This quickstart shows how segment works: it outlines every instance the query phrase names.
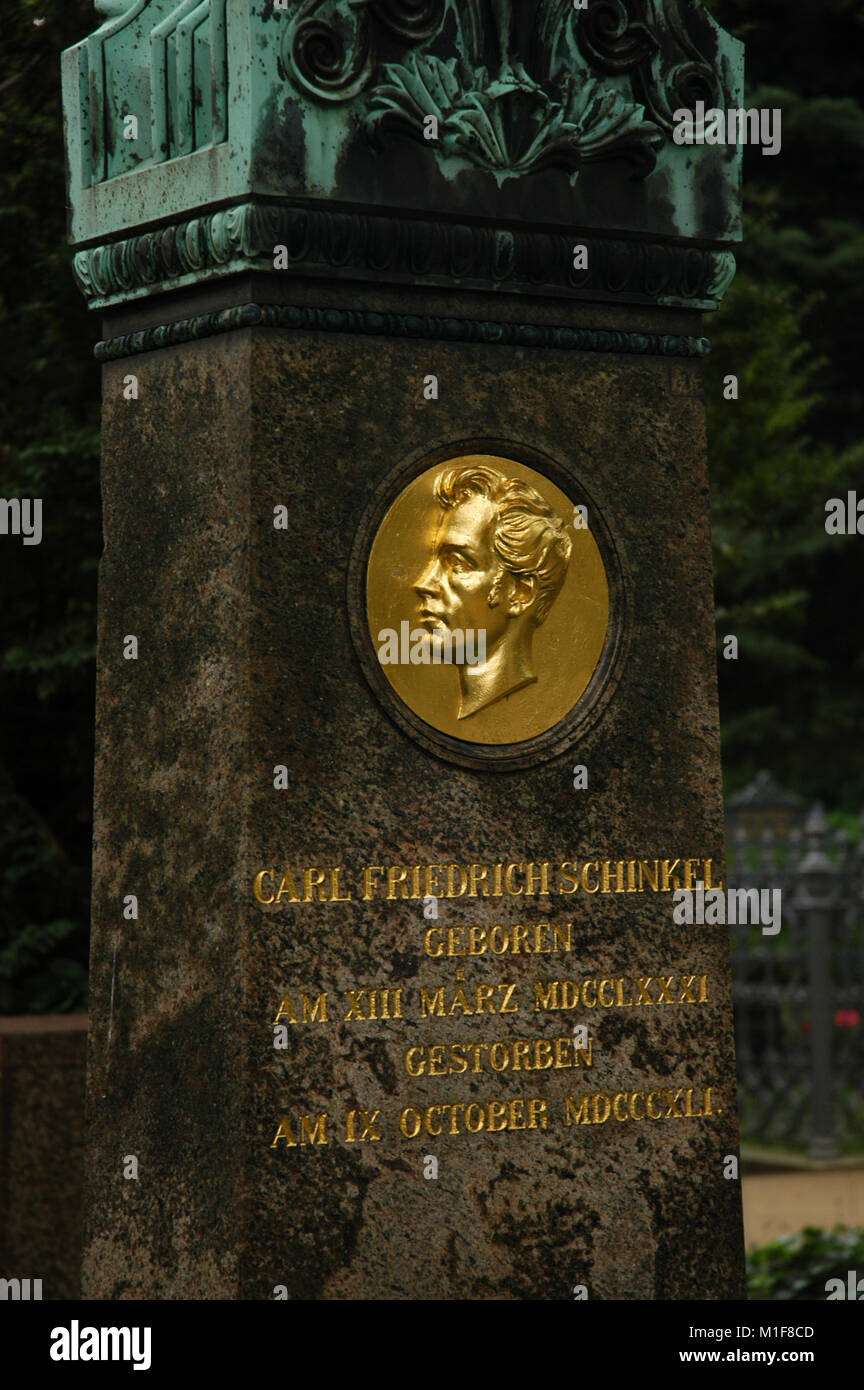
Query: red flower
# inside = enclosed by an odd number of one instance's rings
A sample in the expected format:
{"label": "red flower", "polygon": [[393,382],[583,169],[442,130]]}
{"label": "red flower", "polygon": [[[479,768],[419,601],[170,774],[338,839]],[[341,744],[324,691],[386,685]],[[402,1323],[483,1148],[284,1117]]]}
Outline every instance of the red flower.
{"label": "red flower", "polygon": [[837,1010],[834,1016],[834,1022],[836,1027],[856,1027],[860,1022],[860,1014],[856,1009]]}

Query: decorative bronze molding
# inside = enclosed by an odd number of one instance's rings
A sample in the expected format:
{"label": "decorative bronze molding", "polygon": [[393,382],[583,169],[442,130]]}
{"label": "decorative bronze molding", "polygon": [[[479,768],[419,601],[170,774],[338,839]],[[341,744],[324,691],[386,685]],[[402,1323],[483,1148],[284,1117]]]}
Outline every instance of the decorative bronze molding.
{"label": "decorative bronze molding", "polygon": [[710,351],[710,341],[703,337],[578,328],[561,325],[540,325],[309,306],[280,306],[249,303],[100,341],[93,350],[97,361],[106,362],[250,327],[391,336],[493,345],[679,357],[702,357]]}
{"label": "decorative bronze molding", "polygon": [[[274,272],[274,247],[285,246],[289,273],[406,284],[498,290],[613,302],[652,303],[698,308],[716,308],[735,273],[733,253],[670,243],[609,238],[579,233],[535,232],[439,220],[373,215],[249,202],[76,253],[73,264],[77,284],[95,308],[148,292],[161,291],[225,274],[253,270]],[[573,243],[587,246],[588,269],[573,269]]]}
{"label": "decorative bronze molding", "polygon": [[743,46],[720,28],[697,0],[591,0],[583,11],[564,0],[289,0],[278,9],[268,0],[98,0],[104,23],[62,56],[69,184],[70,238],[78,249],[253,201],[329,209],[360,209],[381,217],[439,219],[556,233],[574,226],[586,234],[723,248],[739,240],[741,149],[675,143],[673,114],[703,98],[708,106],[737,107],[743,98]]}
{"label": "decorative bronze molding", "polygon": [[[509,0],[304,0],[282,42],[282,67],[305,98],[318,103],[345,103],[363,94],[366,130],[378,149],[392,130],[420,143],[441,162],[454,156],[503,179],[551,166],[565,167],[574,181],[586,163],[624,156],[636,177],[646,177],[656,165],[656,151],[671,137],[674,110],[700,98],[714,106],[723,96],[715,32],[685,0],[670,0],[659,11],[643,0],[592,0],[584,11],[575,12],[567,0],[537,0],[532,6]],[[398,61],[380,62],[388,46]]]}

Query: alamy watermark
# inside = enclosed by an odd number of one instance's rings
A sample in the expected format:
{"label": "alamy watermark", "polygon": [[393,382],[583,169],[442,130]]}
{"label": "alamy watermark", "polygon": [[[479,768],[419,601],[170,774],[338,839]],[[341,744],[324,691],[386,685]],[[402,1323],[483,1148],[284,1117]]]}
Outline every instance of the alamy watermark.
{"label": "alamy watermark", "polygon": [[20,536],[24,545],[34,546],[40,544],[42,539],[42,500],[26,498],[0,498],[0,535],[11,535]]}
{"label": "alamy watermark", "polygon": [[855,491],[848,491],[846,498],[831,498],[825,504],[825,532],[830,535],[864,535],[864,496],[860,499]]}
{"label": "alamy watermark", "polygon": [[781,929],[782,889],[720,888],[704,890],[704,885],[698,883],[695,889],[678,889],[673,894],[673,921],[680,925],[743,925],[747,924],[760,925],[764,936],[776,936]]}
{"label": "alamy watermark", "polygon": [[423,628],[411,629],[409,621],[402,620],[399,632],[391,628],[384,628],[378,632],[378,660],[383,665],[451,664],[478,667],[486,664],[486,629],[458,629],[430,632]]}
{"label": "alamy watermark", "polygon": [[73,1319],[69,1327],[57,1326],[51,1332],[50,1358],[55,1361],[117,1361],[132,1362],[134,1371],[147,1370],[151,1367],[151,1329],[147,1327],[109,1327],[81,1326],[77,1319]]}
{"label": "alamy watermark", "polygon": [[679,145],[705,144],[712,145],[725,145],[740,144],[761,145],[763,155],[773,156],[780,153],[782,140],[782,113],[780,108],[727,108],[706,108],[704,101],[698,100],[693,111],[682,108],[673,113],[673,141]]}
{"label": "alamy watermark", "polygon": [[42,1279],[0,1278],[0,1301],[40,1301],[42,1297]]}
{"label": "alamy watermark", "polygon": [[847,1271],[846,1283],[839,1277],[829,1278],[824,1285],[827,1296],[827,1301],[847,1300],[854,1301],[864,1301],[864,1278],[859,1278],[856,1271]]}

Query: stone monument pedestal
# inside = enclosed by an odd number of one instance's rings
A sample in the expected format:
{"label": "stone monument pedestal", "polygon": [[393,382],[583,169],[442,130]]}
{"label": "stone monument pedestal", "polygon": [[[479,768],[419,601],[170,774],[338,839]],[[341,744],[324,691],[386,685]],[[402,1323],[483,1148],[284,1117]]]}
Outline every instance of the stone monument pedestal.
{"label": "stone monument pedestal", "polygon": [[[626,62],[592,17],[541,4],[532,27],[506,5],[324,6],[315,22],[343,36],[341,67],[310,44],[308,5],[211,4],[198,25],[157,0],[117,17],[65,57],[76,272],[103,321],[105,554],[101,563],[86,1285],[89,1297],[188,1299],[693,1299],[743,1296],[740,1186],[726,1175],[738,1148],[726,931],[673,922],[674,892],[723,885],[724,862],[701,367],[703,318],[728,281],[737,222],[737,154],[677,147],[669,134],[682,31],[719,99],[738,100],[741,51],[693,3],[669,3],[654,24],[654,57]],[[149,103],[139,161],[105,136],[126,120],[118,74]],[[482,630],[486,664],[434,662],[431,637]],[[212,98],[190,114],[181,79],[211,73]],[[106,83],[100,102],[78,105],[88,72]],[[171,82],[147,87],[167,52]]]}

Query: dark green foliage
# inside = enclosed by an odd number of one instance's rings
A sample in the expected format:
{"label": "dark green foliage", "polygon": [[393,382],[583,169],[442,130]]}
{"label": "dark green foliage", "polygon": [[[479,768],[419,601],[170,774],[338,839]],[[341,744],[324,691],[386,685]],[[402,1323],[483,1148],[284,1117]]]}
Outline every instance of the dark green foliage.
{"label": "dark green foliage", "polygon": [[43,499],[43,544],[25,548],[17,538],[3,537],[0,549],[0,1012],[65,1010],[84,1007],[86,1000],[96,575],[101,546],[98,477],[99,374],[92,359],[92,339],[99,334],[73,282],[66,242],[59,53],[93,27],[94,9],[84,0],[36,2],[6,4],[0,24],[0,181],[0,495]]}
{"label": "dark green foliage", "polygon": [[[854,486],[861,472],[862,451],[811,439],[810,428],[818,397],[813,385],[821,365],[806,340],[802,323],[812,305],[791,287],[743,272],[734,281],[714,335],[714,352],[706,370],[718,643],[730,632],[739,638],[739,660],[719,663],[725,769],[732,786],[749,779],[765,765],[792,789],[853,811],[864,792],[864,729],[859,689],[861,634],[849,625],[849,609],[832,603],[831,577],[844,563],[848,546],[859,566],[858,538],[826,535],[824,502]],[[738,376],[739,400],[724,400],[722,383],[729,374]],[[852,663],[843,660],[850,644],[857,644]]]}
{"label": "dark green foliage", "polygon": [[[747,43],[747,105],[782,109],[782,152],[773,158],[745,148],[745,240],[738,257],[738,275],[722,309],[706,326],[715,348],[708,364],[709,443],[719,636],[731,632],[739,636],[739,661],[718,660],[726,784],[735,789],[764,765],[793,790],[851,813],[864,804],[864,628],[854,617],[860,606],[864,537],[829,537],[824,533],[825,502],[852,489],[864,497],[864,448],[861,441],[861,324],[864,313],[864,110],[860,98],[860,55],[864,46],[864,9],[854,0],[709,0],[715,18]],[[739,401],[723,401],[722,380],[730,372],[739,377]]]}
{"label": "dark green foliage", "polygon": [[841,1279],[845,1289],[848,1271],[857,1271],[864,1278],[864,1230],[838,1227],[831,1231],[807,1227],[797,1234],[779,1239],[749,1253],[747,1260],[748,1294],[749,1300],[795,1301],[825,1301],[827,1297],[826,1284],[829,1279]]}

